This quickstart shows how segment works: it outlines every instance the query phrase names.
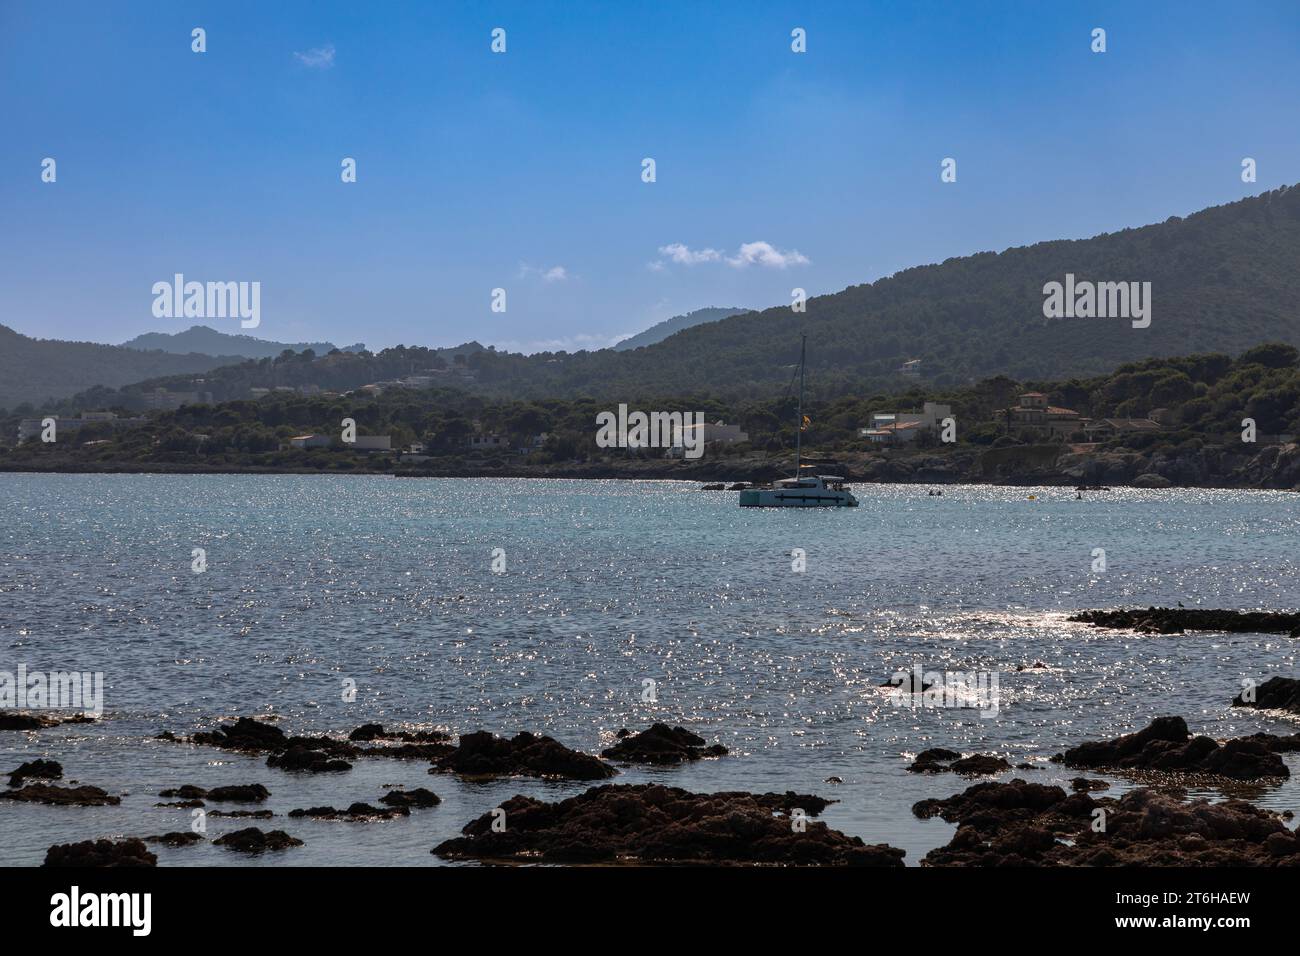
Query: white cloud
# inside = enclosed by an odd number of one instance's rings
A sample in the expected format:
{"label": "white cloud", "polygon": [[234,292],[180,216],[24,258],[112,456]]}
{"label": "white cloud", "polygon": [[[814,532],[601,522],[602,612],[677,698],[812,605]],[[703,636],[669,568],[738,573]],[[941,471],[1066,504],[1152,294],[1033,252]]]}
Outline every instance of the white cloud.
{"label": "white cloud", "polygon": [[790,266],[808,264],[810,260],[796,250],[785,252],[777,249],[765,240],[742,244],[738,255],[727,259],[728,264],[737,268],[742,268],[752,264],[756,264],[771,268],[784,269]]}
{"label": "white cloud", "polygon": [[705,262],[718,261],[721,257],[721,253],[713,249],[692,250],[683,243],[673,243],[659,248],[660,255],[669,259],[675,264],[692,265]]}
{"label": "white cloud", "polygon": [[693,250],[681,242],[659,247],[660,259],[647,264],[652,271],[663,271],[666,261],[675,264],[691,266],[699,264],[723,261],[735,268],[745,268],[752,264],[768,268],[783,269],[796,265],[805,265],[811,263],[808,258],[796,250],[782,251],[766,241],[757,241],[742,244],[735,256],[725,256],[716,249],[708,248]]}
{"label": "white cloud", "polygon": [[332,43],[327,45],[304,52],[294,52],[294,57],[305,66],[316,69],[329,69],[333,67],[335,58],[335,48]]}
{"label": "white cloud", "polygon": [[538,277],[547,283],[566,281],[571,278],[565,267],[559,265],[551,267],[536,267],[525,263],[521,263],[518,274],[518,278]]}

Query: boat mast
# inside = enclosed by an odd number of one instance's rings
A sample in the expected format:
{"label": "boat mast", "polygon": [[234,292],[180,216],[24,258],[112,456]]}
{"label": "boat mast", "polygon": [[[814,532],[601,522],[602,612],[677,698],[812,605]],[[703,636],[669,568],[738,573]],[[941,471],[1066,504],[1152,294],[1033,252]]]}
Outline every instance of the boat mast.
{"label": "boat mast", "polygon": [[801,440],[803,425],[802,404],[804,388],[804,372],[806,348],[806,334],[801,336],[801,354],[799,366],[800,374],[798,405],[796,427],[796,473],[794,477],[798,479],[801,474]]}

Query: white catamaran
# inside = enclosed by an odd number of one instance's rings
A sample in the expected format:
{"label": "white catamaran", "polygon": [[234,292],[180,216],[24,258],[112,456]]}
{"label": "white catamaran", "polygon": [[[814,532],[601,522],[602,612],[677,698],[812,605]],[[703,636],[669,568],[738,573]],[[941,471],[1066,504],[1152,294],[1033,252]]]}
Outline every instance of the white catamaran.
{"label": "white catamaran", "polygon": [[801,440],[805,422],[802,410],[807,335],[801,337],[801,353],[799,365],[799,393],[796,423],[796,474],[793,478],[776,481],[770,486],[740,491],[739,506],[744,507],[857,507],[859,502],[844,484],[844,478],[837,476],[812,474],[813,466],[802,464]]}

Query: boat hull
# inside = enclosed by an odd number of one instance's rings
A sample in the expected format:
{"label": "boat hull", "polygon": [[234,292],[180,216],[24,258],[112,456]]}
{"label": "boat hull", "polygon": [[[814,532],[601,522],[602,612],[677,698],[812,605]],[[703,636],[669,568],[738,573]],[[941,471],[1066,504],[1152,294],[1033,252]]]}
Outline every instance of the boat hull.
{"label": "boat hull", "polygon": [[751,489],[740,492],[740,507],[858,507],[858,500],[848,491],[836,491],[829,489],[798,489]]}

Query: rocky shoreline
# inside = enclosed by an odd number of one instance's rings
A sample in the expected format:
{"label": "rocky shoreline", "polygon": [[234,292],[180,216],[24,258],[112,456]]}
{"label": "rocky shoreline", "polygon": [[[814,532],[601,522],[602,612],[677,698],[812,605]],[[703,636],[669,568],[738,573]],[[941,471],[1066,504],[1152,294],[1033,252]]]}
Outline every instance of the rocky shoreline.
{"label": "rocky shoreline", "polygon": [[[940,818],[959,826],[952,839],[920,860],[922,866],[1300,866],[1300,841],[1281,816],[1236,799],[1220,803],[1188,800],[1183,787],[1222,781],[1274,785],[1290,776],[1280,754],[1300,751],[1300,735],[1257,734],[1223,741],[1191,733],[1183,717],[1165,716],[1139,731],[1108,740],[1080,742],[1049,759],[1072,768],[1133,777],[1143,785],[1116,799],[1091,795],[1110,788],[1106,781],[1078,776],[1065,788],[1019,780],[978,783],[950,796],[919,801],[912,809],[918,819]],[[885,844],[869,845],[816,819],[835,801],[809,793],[696,793],[663,784],[597,784],[581,794],[552,802],[520,794],[476,817],[429,852],[444,859],[481,862],[673,866],[903,866],[905,850]],[[267,757],[267,768],[290,774],[332,772],[314,760],[276,760],[290,754],[317,755],[325,760],[414,759],[428,761],[430,774],[454,774],[468,781],[521,777],[594,782],[618,775],[614,762],[668,768],[726,755],[727,749],[683,728],[657,723],[638,733],[623,728],[600,756],[573,750],[551,737],[524,732],[505,738],[482,730],[454,736],[440,729],[390,732],[373,723],[339,735],[291,735],[265,720],[242,717],[184,737],[164,731],[161,741]],[[155,866],[158,858],[145,844],[185,847],[205,841],[204,834],[174,831],[149,836],[91,840],[49,847],[45,866]],[[286,819],[395,826],[420,811],[436,812],[443,801],[428,788],[394,789],[375,801],[293,809]],[[41,759],[16,767],[0,800],[67,806],[115,806],[121,798],[92,785],[58,786],[64,770],[59,761]],[[209,803],[262,804],[272,795],[266,784],[236,782],[212,786],[185,783],[159,790],[158,797],[177,799],[157,806],[204,807]],[[933,748],[920,752],[908,770],[921,775],[995,776],[1013,769],[999,756]],[[290,831],[251,826],[212,839],[212,845],[247,854],[282,853],[305,843]],[[1300,680],[1276,676],[1233,700],[1231,705],[1291,711],[1300,701]],[[272,819],[271,810],[207,810],[210,816]],[[0,711],[1,726],[35,727]]]}
{"label": "rocky shoreline", "polygon": [[1140,633],[1159,634],[1180,634],[1188,630],[1220,631],[1234,633],[1284,633],[1291,637],[1300,637],[1300,613],[1266,612],[1187,608],[1165,608],[1149,607],[1145,609],[1124,609],[1083,611],[1067,617],[1070,622],[1087,623],[1100,628],[1133,630]]}
{"label": "rocky shoreline", "polygon": [[[1300,491],[1300,444],[1267,445],[1250,454],[1213,445],[1173,452],[1143,452],[1126,449],[1105,450],[1057,443],[1000,447],[959,445],[946,449],[901,449],[883,453],[827,453],[825,468],[856,484],[920,484],[1063,487],[1102,490],[1123,487],[1150,489],[1183,488]],[[694,460],[632,457],[599,461],[532,464],[464,460],[411,462],[360,459],[344,470],[196,461],[191,462],[83,461],[74,457],[43,461],[0,461],[0,471],[21,473],[160,474],[270,474],[385,475],[416,478],[542,478],[604,480],[670,480],[729,485],[738,482],[769,482],[793,473],[793,457],[753,455],[731,458],[705,458]]]}

